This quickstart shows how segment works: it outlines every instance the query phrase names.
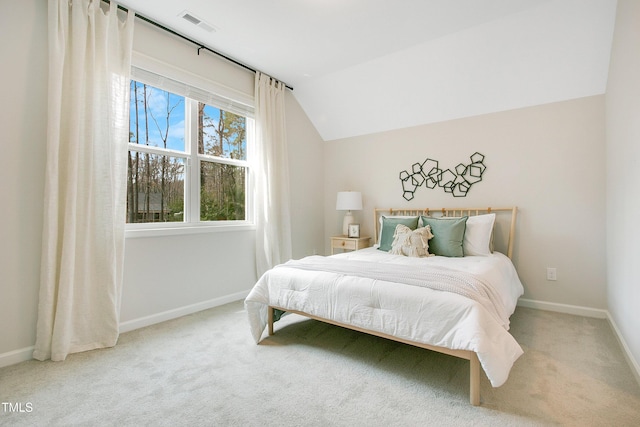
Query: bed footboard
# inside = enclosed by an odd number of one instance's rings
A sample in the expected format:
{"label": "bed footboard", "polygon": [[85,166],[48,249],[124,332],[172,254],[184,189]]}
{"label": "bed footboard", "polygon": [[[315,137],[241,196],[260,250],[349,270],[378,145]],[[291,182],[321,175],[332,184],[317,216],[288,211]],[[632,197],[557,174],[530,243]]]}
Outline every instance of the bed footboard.
{"label": "bed footboard", "polygon": [[465,350],[454,350],[443,347],[434,346],[427,344],[419,343],[395,337],[391,335],[354,326],[319,317],[302,312],[292,310],[288,310],[278,307],[268,306],[268,322],[267,324],[269,336],[274,335],[274,310],[279,310],[297,314],[330,324],[384,338],[410,345],[426,349],[469,360],[470,364],[470,403],[474,406],[480,406],[480,364],[476,352]]}

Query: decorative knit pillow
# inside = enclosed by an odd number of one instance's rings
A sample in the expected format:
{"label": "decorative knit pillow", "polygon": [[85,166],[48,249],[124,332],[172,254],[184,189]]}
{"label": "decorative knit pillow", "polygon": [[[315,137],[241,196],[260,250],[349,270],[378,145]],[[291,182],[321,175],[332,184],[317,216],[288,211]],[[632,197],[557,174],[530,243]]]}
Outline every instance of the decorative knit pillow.
{"label": "decorative knit pillow", "polygon": [[395,230],[393,243],[389,253],[392,254],[403,255],[411,257],[421,257],[432,256],[428,251],[429,246],[428,243],[429,239],[434,238],[429,225],[413,230],[402,224],[398,224]]}
{"label": "decorative knit pillow", "polygon": [[413,230],[418,227],[419,216],[409,217],[391,217],[381,216],[381,225],[380,240],[378,249],[387,252],[391,249],[392,242],[394,238],[396,226],[402,224]]}

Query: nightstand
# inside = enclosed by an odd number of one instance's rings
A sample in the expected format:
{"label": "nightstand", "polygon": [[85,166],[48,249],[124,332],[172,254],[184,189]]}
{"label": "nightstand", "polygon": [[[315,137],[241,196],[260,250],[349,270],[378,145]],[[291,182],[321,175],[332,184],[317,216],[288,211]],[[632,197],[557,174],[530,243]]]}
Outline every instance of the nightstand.
{"label": "nightstand", "polygon": [[352,250],[356,250],[365,248],[370,246],[371,237],[366,237],[352,238],[345,236],[332,236],[331,239],[331,254],[333,255],[335,249]]}

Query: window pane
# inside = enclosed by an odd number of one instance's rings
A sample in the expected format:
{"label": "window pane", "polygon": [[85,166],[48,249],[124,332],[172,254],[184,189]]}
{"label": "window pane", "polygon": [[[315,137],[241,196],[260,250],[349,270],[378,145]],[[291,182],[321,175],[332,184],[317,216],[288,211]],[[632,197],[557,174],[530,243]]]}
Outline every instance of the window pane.
{"label": "window pane", "polygon": [[167,148],[181,151],[185,150],[184,134],[185,120],[185,98],[146,84],[131,80],[130,107],[130,142],[163,148]]}
{"label": "window pane", "polygon": [[242,167],[217,163],[202,161],[200,174],[201,186],[200,217],[202,221],[241,220],[245,220],[245,186],[246,168]]}
{"label": "window pane", "polygon": [[221,157],[242,160],[246,160],[246,118],[242,116],[202,103],[198,103],[198,153]]}
{"label": "window pane", "polygon": [[129,151],[128,156],[127,212],[127,223],[172,222],[184,220],[184,159],[173,157]]}

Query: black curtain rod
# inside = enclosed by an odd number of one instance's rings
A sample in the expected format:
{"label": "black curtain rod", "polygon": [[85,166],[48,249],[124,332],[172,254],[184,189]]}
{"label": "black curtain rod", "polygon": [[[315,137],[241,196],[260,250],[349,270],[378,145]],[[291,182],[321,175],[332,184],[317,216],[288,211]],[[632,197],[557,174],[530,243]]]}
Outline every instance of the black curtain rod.
{"label": "black curtain rod", "polygon": [[[200,55],[200,50],[205,50],[218,56],[256,74],[257,70],[226,55],[212,49],[196,41],[158,23],[142,15],[135,13],[135,17],[155,26],[169,33],[198,46],[197,54]],[[128,9],[118,4],[118,9],[128,12]],[[293,87],[290,86],[283,82],[282,82],[287,89],[293,90]],[[109,4],[110,4],[110,0],[101,0]]]}

